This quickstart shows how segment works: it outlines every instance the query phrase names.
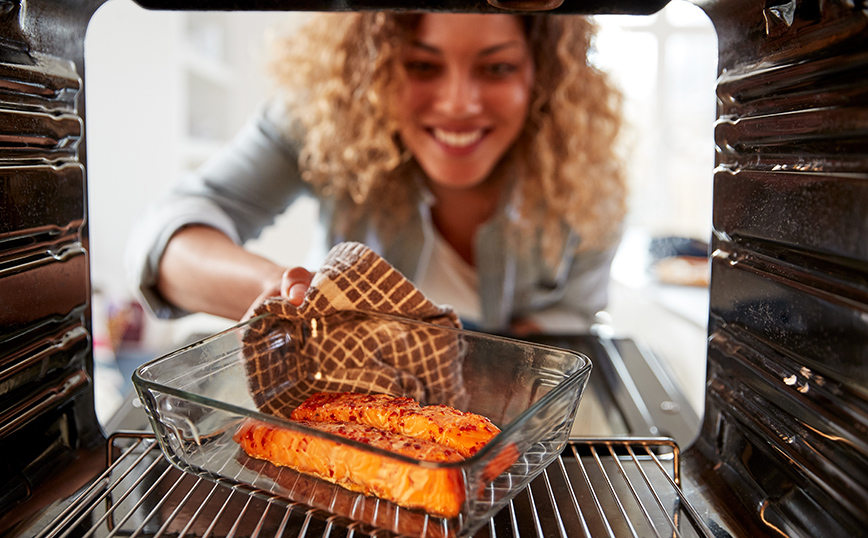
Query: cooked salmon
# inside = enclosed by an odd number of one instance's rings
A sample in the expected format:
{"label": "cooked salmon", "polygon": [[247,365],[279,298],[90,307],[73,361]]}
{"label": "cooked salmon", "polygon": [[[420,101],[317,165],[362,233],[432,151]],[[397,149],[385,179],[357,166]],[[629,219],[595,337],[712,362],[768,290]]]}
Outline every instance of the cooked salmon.
{"label": "cooked salmon", "polygon": [[385,395],[373,395],[354,393],[316,393],[296,408],[291,415],[293,419],[323,422],[346,422],[363,424],[394,433],[440,444],[456,450],[465,457],[473,456],[501,430],[488,419],[480,415],[461,411],[445,405],[420,406],[413,398],[397,398]]}
{"label": "cooked salmon", "polygon": [[[428,467],[391,458],[344,443],[288,428],[281,428],[250,419],[244,422],[233,438],[250,456],[316,476],[349,489],[385,499],[407,508],[417,508],[438,516],[449,518],[458,516],[465,497],[462,471],[457,467]],[[357,423],[300,421],[303,425],[422,461],[433,462],[455,462],[465,459],[459,452],[448,447]]]}

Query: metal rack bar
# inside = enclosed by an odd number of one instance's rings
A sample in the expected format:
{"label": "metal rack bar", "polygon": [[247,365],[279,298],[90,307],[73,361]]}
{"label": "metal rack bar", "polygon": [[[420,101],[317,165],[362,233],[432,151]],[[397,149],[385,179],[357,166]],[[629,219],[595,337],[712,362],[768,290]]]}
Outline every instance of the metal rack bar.
{"label": "metal rack bar", "polygon": [[[267,537],[330,538],[368,537],[356,524],[296,502],[289,501],[263,491],[229,487],[180,471],[167,462],[151,434],[117,434],[109,440],[109,467],[39,534],[39,538],[74,535],[88,538],[186,536],[193,535],[205,538]],[[501,512],[477,533],[477,538],[528,536],[594,537],[649,536],[681,538],[713,538],[711,531],[683,494],[680,486],[678,446],[670,439],[655,438],[571,440],[566,450]],[[427,534],[441,536],[444,529],[426,527]],[[375,501],[373,510],[387,509]],[[393,530],[400,528],[396,515]]]}
{"label": "metal rack bar", "polygon": [[[110,465],[102,475],[93,481],[87,489],[80,494],[55,518],[52,525],[46,526],[35,538],[41,538],[52,537],[63,528],[79,513],[94,502],[92,497],[100,495],[100,489],[107,481],[116,467],[120,465],[121,461],[120,460]],[[142,444],[145,439],[141,439],[125,450],[122,456],[123,459],[130,454]]]}
{"label": "metal rack bar", "polygon": [[[712,532],[699,515],[691,503],[684,502],[684,508],[695,524],[698,525],[706,536],[712,536]],[[684,495],[680,488],[677,474],[676,472],[672,478],[664,472],[664,476],[669,480],[671,485],[677,492],[680,498],[684,499]],[[657,466],[662,469],[662,465],[657,457],[652,452],[648,451],[648,453],[654,460]],[[635,456],[630,448],[628,448],[635,461]]]}
{"label": "metal rack bar", "polygon": [[[615,535],[608,519],[605,515],[598,495],[593,485],[590,480],[590,477],[581,458],[576,450],[576,446],[572,446],[573,453],[580,468],[582,473],[582,476],[588,489],[591,494],[596,513],[601,519],[610,538],[615,538]],[[586,535],[590,537],[590,534]]]}
{"label": "metal rack bar", "polygon": [[[590,536],[590,532],[578,501],[576,495],[574,488],[570,488],[568,491],[572,505],[579,518],[582,532],[582,536]],[[562,457],[557,458],[559,468],[565,477],[567,474],[566,468]],[[547,468],[546,473],[549,472]]]}
{"label": "metal rack bar", "polygon": [[217,490],[220,484],[214,483],[210,491],[203,502],[199,504],[199,505],[180,533],[178,538],[184,538],[187,534],[194,523],[198,518],[201,514],[204,508],[209,501]]}
{"label": "metal rack bar", "polygon": [[[124,491],[119,500],[121,502],[131,495],[134,490],[133,488],[138,485],[144,481],[148,475],[148,471],[154,470],[161,461],[158,459],[154,459],[144,473],[140,474],[134,483],[132,488],[129,488]],[[88,538],[94,534],[97,528],[111,516],[114,511],[114,508],[119,505],[113,505],[102,517],[97,520],[97,523],[81,538]],[[168,472],[168,467],[162,475],[165,476]],[[69,533],[71,529],[70,528],[65,535]]]}
{"label": "metal rack bar", "polygon": [[[620,498],[612,481],[603,464],[596,447],[591,446],[591,452],[595,462],[608,487],[608,491],[612,497],[631,534],[634,538],[638,538],[638,534],[625,508],[621,498]],[[640,506],[644,509],[644,505],[640,502]],[[615,462],[617,462],[617,458],[614,458]]]}
{"label": "metal rack bar", "polygon": [[[608,448],[610,454],[617,465],[620,473],[629,487],[633,497],[639,505],[646,520],[649,524],[653,526],[653,520],[648,509],[642,501],[636,486],[634,486],[625,469],[617,457],[613,449],[610,445]],[[665,513],[665,507],[661,501],[659,496],[651,484],[641,466],[637,467],[656,502],[659,509]],[[670,517],[668,520],[674,534],[679,538],[682,536]],[[638,462],[631,448],[628,445],[627,449],[629,450],[634,462]],[[661,536],[659,532],[655,532],[656,536]]]}
{"label": "metal rack bar", "polygon": [[[134,505],[133,509],[128,511],[117,525],[113,528],[111,533],[109,534],[109,538],[113,537],[122,526],[133,516],[144,501],[162,482],[169,474],[171,467],[166,467],[160,476],[152,483],[144,496]],[[125,494],[124,499],[131,493],[135,490],[133,488],[129,488]],[[160,463],[160,459],[155,459],[153,465],[156,465]],[[114,514],[114,508],[113,506],[109,513]],[[96,526],[90,530],[95,532],[97,528]],[[147,473],[143,473],[142,478],[146,477]]]}
{"label": "metal rack bar", "polygon": [[547,469],[542,474],[548,495],[549,495],[549,500],[555,508],[555,514],[558,530],[561,536],[566,537],[568,536],[562,517],[557,509],[557,498],[553,489]]}

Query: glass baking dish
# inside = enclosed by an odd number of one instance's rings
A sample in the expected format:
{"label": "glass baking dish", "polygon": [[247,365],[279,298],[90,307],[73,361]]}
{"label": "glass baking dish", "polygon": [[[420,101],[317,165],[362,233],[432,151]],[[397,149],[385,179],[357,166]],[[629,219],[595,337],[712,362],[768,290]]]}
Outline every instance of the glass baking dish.
{"label": "glass baking dish", "polygon": [[[289,364],[306,364],[275,383],[277,390],[289,390],[328,375],[322,368],[329,361],[302,359],[299,351],[312,344],[321,346],[333,335],[364,325],[389,346],[416,338],[420,331],[454,344],[465,390],[460,409],[486,416],[502,431],[475,454],[459,462],[443,463],[423,462],[316,430],[259,409],[251,393],[244,348],[246,335],[264,321],[261,316],[142,365],[133,374],[133,383],[145,408],[161,448],[171,463],[186,471],[250,492],[279,497],[323,512],[325,517],[369,534],[423,537],[459,537],[472,535],[554,459],[564,447],[592,366],[587,356],[562,349],[379,314],[345,313],[338,316],[291,322],[280,320],[279,329],[264,340],[269,352],[280,353]],[[387,459],[426,469],[457,469],[463,481],[464,493],[459,515],[442,518],[349,490],[326,481],[247,456],[232,437],[249,418],[324,439],[344,443]],[[519,454],[513,464],[495,479],[490,476],[500,454]]]}

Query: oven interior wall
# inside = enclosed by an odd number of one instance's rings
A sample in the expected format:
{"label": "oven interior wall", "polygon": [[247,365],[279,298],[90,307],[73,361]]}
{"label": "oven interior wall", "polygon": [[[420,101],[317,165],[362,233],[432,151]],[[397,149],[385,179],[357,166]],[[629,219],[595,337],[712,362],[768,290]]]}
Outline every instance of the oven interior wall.
{"label": "oven interior wall", "polygon": [[88,244],[85,169],[82,44],[83,31],[98,2],[84,1],[70,2],[46,2],[33,5],[15,1],[0,4],[0,188],[0,455],[0,533],[8,511],[15,508],[15,518],[26,518],[42,485],[53,484],[53,495],[72,493],[79,485],[66,473],[73,465],[95,470],[92,451],[104,443],[98,423],[94,420],[93,371],[90,336]]}
{"label": "oven interior wall", "polygon": [[726,482],[725,503],[746,507],[764,533],[794,536],[863,536],[868,522],[868,367],[868,83],[868,17],[865,2],[763,2],[736,0],[704,4],[718,31],[721,58],[717,92],[719,110],[715,130],[717,159],[714,177],[713,242],[706,408],[703,430],[696,447],[709,467],[698,466],[707,484]]}

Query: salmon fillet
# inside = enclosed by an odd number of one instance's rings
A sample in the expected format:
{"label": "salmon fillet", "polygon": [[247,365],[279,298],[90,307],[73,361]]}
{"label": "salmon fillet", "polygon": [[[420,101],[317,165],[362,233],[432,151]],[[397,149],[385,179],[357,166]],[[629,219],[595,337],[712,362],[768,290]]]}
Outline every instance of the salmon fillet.
{"label": "salmon fillet", "polygon": [[304,420],[320,422],[346,422],[363,424],[394,433],[436,443],[452,448],[465,457],[473,455],[501,431],[488,419],[480,415],[461,411],[445,405],[420,406],[413,398],[397,398],[385,395],[373,395],[354,393],[316,393],[296,408],[290,416],[295,420]]}
{"label": "salmon fillet", "polygon": [[[353,491],[376,496],[407,508],[418,508],[435,515],[451,519],[458,515],[465,499],[463,476],[458,467],[429,468],[388,458],[342,443],[286,428],[281,428],[250,419],[244,422],[233,438],[249,456],[319,477]],[[437,462],[453,462],[463,460],[462,454],[448,447],[381,430],[371,426],[357,423],[299,421],[304,425],[422,461]]]}

